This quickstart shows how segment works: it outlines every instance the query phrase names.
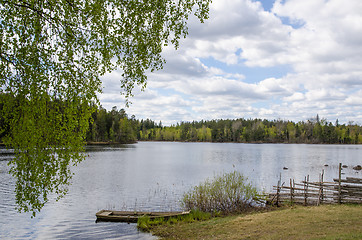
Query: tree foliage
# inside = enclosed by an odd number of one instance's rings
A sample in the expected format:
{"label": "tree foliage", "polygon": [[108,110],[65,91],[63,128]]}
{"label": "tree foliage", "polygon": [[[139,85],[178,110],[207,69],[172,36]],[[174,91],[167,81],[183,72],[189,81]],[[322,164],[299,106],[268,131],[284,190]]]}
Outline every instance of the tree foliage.
{"label": "tree foliage", "polygon": [[100,108],[92,114],[92,118],[89,124],[90,124],[86,139],[88,143],[123,143],[132,143],[136,142],[137,138],[137,133],[139,122],[135,118],[135,116],[131,116],[131,118],[129,118],[124,109],[118,110],[114,106],[111,111],[108,112],[105,108]]}
{"label": "tree foliage", "polygon": [[163,45],[172,44],[178,48],[179,39],[187,34],[187,20],[192,12],[202,21],[207,17],[210,0],[68,0],[46,0],[42,1],[30,0],[0,0],[0,92],[1,120],[6,129],[1,129],[0,134],[7,134],[3,138],[6,145],[15,148],[16,156],[11,162],[12,166],[11,172],[16,178],[16,198],[19,210],[32,211],[34,215],[47,202],[49,191],[63,195],[70,178],[69,164],[82,160],[81,152],[88,125],[88,121],[95,108],[90,106],[92,102],[98,103],[97,94],[101,92],[101,84],[100,77],[107,72],[119,69],[123,72],[120,84],[126,97],[132,96],[132,90],[137,85],[146,86],[146,72],[161,69],[164,62],[161,56]]}
{"label": "tree foliage", "polygon": [[250,143],[296,143],[319,144],[362,144],[362,126],[351,122],[347,124],[341,124],[337,120],[335,125],[325,119],[312,118],[305,121],[295,122],[282,120],[250,119],[221,119],[204,121],[182,122],[175,125],[165,126],[150,119],[142,120],[137,120],[135,116],[129,118],[124,109],[118,110],[115,107],[110,111],[100,108],[97,112],[92,115],[92,120],[90,130],[87,135],[87,141],[92,142],[131,143],[137,140],[144,141],[176,141],[199,142],[227,142]]}
{"label": "tree foliage", "polygon": [[182,141],[205,142],[229,142],[252,143],[286,143],[343,144],[362,144],[362,128],[360,125],[351,123],[347,124],[333,124],[324,119],[318,121],[314,118],[296,123],[291,121],[278,120],[246,119],[224,119],[205,121],[182,122],[179,124],[166,127],[159,126],[151,120],[144,122],[140,122],[139,128],[138,140],[149,141],[147,140],[160,141]]}

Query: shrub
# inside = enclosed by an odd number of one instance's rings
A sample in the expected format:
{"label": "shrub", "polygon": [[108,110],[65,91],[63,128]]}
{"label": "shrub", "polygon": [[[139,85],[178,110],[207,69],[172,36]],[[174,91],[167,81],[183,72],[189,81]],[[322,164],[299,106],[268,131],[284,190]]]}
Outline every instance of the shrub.
{"label": "shrub", "polygon": [[221,174],[214,177],[212,181],[208,179],[204,182],[185,193],[182,202],[183,207],[188,210],[197,210],[211,213],[220,212],[224,214],[243,212],[255,207],[259,196],[257,190],[249,183],[247,183],[247,178],[235,170],[234,172]]}

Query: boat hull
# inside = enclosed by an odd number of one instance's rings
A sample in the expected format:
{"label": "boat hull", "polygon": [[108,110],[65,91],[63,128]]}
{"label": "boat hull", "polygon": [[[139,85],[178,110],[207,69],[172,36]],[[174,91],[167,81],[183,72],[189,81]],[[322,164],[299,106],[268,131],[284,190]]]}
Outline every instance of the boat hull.
{"label": "boat hull", "polygon": [[185,212],[144,212],[124,211],[102,210],[96,213],[97,221],[97,222],[101,221],[122,222],[133,223],[137,223],[138,219],[145,216],[149,217],[150,219],[161,218],[166,218],[175,217],[183,215],[186,215],[190,213],[189,211]]}

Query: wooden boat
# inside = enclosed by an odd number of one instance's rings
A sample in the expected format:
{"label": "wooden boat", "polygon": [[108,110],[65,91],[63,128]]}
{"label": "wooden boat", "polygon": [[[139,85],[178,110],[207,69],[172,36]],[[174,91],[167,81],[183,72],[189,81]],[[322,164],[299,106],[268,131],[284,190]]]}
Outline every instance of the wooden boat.
{"label": "wooden boat", "polygon": [[144,212],[124,211],[102,210],[96,213],[97,220],[95,221],[108,221],[119,222],[136,223],[140,217],[147,216],[151,219],[160,218],[160,217],[165,218],[175,217],[183,215],[186,215],[190,213],[190,211],[182,212]]}

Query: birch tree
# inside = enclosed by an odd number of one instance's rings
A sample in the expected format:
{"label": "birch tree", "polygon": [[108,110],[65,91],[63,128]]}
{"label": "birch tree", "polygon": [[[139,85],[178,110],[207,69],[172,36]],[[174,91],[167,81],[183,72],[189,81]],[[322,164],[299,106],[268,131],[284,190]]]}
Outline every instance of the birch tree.
{"label": "birch tree", "polygon": [[49,199],[49,193],[55,193],[61,198],[66,192],[71,177],[70,166],[77,163],[83,159],[84,138],[89,125],[88,121],[94,109],[94,103],[99,104],[97,97],[102,88],[100,77],[106,73],[119,69],[123,72],[120,84],[126,99],[132,96],[132,90],[138,85],[145,89],[147,80],[146,71],[155,71],[161,69],[165,61],[161,56],[163,46],[170,45],[179,46],[179,40],[187,35],[187,21],[190,15],[194,14],[203,22],[207,17],[210,0],[0,0],[0,86],[1,126],[0,132],[6,145],[15,149],[16,157],[10,161],[12,173],[16,180],[16,200],[19,211],[30,211],[35,215]]}

